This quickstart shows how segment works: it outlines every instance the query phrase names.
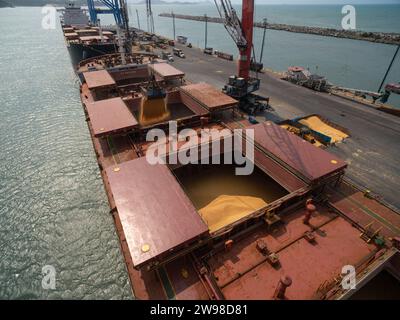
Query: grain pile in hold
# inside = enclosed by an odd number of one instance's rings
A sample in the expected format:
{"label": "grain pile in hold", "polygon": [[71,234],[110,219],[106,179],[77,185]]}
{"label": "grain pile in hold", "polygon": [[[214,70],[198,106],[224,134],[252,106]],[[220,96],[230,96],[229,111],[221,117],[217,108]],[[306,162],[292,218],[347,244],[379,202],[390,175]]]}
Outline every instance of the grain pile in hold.
{"label": "grain pile in hold", "polygon": [[142,99],[140,109],[139,121],[141,125],[150,125],[159,122],[163,121],[169,118],[170,113],[167,107],[167,103],[166,98],[149,98],[144,96]]}

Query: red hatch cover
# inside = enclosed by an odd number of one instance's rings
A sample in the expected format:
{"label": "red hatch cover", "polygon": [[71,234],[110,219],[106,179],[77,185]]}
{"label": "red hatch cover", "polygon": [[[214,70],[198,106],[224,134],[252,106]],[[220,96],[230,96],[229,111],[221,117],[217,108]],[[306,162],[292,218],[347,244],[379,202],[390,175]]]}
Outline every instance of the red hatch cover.
{"label": "red hatch cover", "polygon": [[153,64],[148,65],[150,69],[151,69],[162,78],[168,80],[166,79],[180,78],[184,77],[185,74],[181,71],[175,68],[167,63],[157,63]]}
{"label": "red hatch cover", "polygon": [[208,84],[204,83],[198,83],[196,84],[192,84],[180,87],[180,90],[187,94],[203,106],[208,110],[212,111],[232,107],[237,105],[238,101],[225,94],[220,90]]}
{"label": "red hatch cover", "polygon": [[117,98],[102,100],[86,104],[86,107],[94,135],[98,137],[119,133],[130,130],[139,125],[138,124],[137,120],[121,98],[117,97]]}
{"label": "red hatch cover", "polygon": [[92,89],[101,87],[112,86],[116,85],[116,83],[109,73],[105,70],[97,70],[99,71],[84,72],[83,75],[85,79],[89,89]]}
{"label": "red hatch cover", "polygon": [[134,266],[139,267],[149,261],[169,252],[175,248],[193,241],[208,232],[208,228],[201,218],[175,178],[167,166],[159,164],[155,165],[149,164],[145,156],[134,160],[128,161],[106,169],[108,180]]}
{"label": "red hatch cover", "polygon": [[343,170],[347,165],[344,161],[326,151],[316,147],[292,133],[269,121],[262,123],[247,127],[254,129],[255,142],[265,150],[278,158],[303,176],[312,181],[331,175],[335,172]]}

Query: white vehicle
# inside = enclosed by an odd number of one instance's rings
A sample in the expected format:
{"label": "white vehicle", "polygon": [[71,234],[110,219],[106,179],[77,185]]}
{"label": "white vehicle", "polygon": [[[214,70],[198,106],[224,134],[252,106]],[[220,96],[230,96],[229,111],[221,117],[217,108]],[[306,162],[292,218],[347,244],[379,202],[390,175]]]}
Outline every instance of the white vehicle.
{"label": "white vehicle", "polygon": [[185,55],[181,49],[175,48],[173,50],[174,55],[175,55],[181,58],[185,58]]}
{"label": "white vehicle", "polygon": [[171,53],[164,51],[162,53],[162,59],[166,60],[170,62],[173,62],[174,60],[174,59]]}

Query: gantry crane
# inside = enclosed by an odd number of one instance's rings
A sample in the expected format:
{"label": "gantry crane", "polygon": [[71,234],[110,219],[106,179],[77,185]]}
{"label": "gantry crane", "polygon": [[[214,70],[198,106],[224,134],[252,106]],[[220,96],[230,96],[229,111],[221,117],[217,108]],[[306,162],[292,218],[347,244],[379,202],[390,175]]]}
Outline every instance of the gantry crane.
{"label": "gantry crane", "polygon": [[[98,25],[99,21],[98,18],[98,14],[113,14],[115,21],[117,25],[117,33],[119,34],[120,48],[125,47],[124,51],[131,52],[131,36],[129,28],[129,21],[127,5],[126,0],[95,0],[101,3],[108,8],[99,8],[95,6],[94,0],[87,0],[88,8],[89,12],[90,22],[94,25]],[[120,34],[120,29],[125,30],[125,35],[123,38]]]}
{"label": "gantry crane", "polygon": [[224,26],[234,41],[239,51],[239,57],[237,75],[230,77],[228,83],[224,86],[223,91],[230,96],[239,100],[240,107],[251,114],[265,109],[268,104],[268,98],[264,98],[254,95],[253,92],[257,91],[260,87],[260,80],[256,77],[251,77],[250,75],[253,47],[253,31],[254,9],[254,0],[242,0],[242,20],[240,20],[230,1],[231,0],[214,0],[216,6],[220,16],[224,21]]}
{"label": "gantry crane", "polygon": [[92,24],[96,25],[98,21],[98,14],[113,14],[116,24],[121,27],[126,27],[128,23],[128,18],[125,0],[96,0],[105,6],[107,8],[101,8],[95,7],[95,0],[87,0],[88,8],[89,12],[90,20]]}

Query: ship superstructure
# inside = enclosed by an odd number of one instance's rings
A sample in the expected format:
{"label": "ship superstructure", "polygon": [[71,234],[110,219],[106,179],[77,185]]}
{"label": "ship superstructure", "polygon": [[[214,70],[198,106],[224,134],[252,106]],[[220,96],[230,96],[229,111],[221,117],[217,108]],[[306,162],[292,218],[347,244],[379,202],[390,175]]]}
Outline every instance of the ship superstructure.
{"label": "ship superstructure", "polygon": [[86,11],[78,5],[77,7],[73,1],[68,1],[64,9],[62,10],[61,23],[62,25],[75,26],[87,26],[89,23],[89,18]]}

